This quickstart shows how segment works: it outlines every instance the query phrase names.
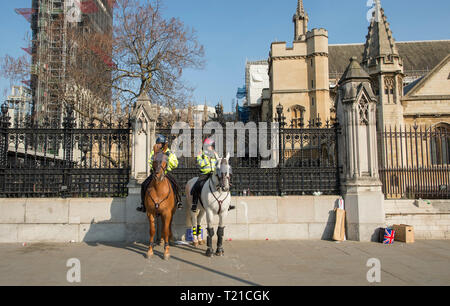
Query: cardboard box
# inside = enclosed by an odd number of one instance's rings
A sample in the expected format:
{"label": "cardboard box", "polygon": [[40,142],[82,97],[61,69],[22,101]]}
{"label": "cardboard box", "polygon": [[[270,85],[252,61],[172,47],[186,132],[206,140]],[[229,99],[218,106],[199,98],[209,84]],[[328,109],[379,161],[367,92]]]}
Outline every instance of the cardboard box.
{"label": "cardboard box", "polygon": [[395,236],[395,240],[398,241],[408,243],[414,243],[414,230],[413,226],[402,224],[398,225],[393,225],[393,229],[394,229],[396,233]]}

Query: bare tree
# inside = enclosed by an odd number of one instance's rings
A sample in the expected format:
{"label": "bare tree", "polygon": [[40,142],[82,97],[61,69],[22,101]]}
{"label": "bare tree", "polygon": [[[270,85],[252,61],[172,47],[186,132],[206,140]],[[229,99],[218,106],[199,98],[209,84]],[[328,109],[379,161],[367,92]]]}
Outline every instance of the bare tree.
{"label": "bare tree", "polygon": [[[30,79],[31,65],[31,57],[27,54],[22,55],[17,57],[13,57],[7,54],[0,58],[0,76],[10,81],[10,87],[20,84],[21,82],[26,81]],[[27,32],[23,39],[25,45],[30,45],[31,41],[30,34]],[[5,97],[8,94],[4,92]],[[3,91],[7,91],[6,87]]]}
{"label": "bare tree", "polygon": [[111,44],[110,33],[98,33],[87,31],[88,27],[82,28],[73,27],[67,31],[67,39],[68,43],[67,52],[68,57],[65,69],[66,78],[65,86],[60,86],[61,90],[59,94],[60,100],[67,104],[72,105],[73,109],[79,114],[81,118],[87,118],[103,122],[112,116],[115,112],[113,108],[114,100],[111,93],[111,76],[114,65],[110,56]]}
{"label": "bare tree", "polygon": [[146,1],[142,3],[136,0],[118,0],[114,16],[115,22],[113,42],[113,58],[116,65],[112,78],[113,89],[121,93],[122,98],[126,101],[133,101],[143,93],[147,93],[154,103],[171,108],[186,105],[192,90],[181,81],[182,71],[187,68],[203,68],[204,47],[199,44],[194,30],[184,26],[183,22],[176,18],[165,19],[162,15],[162,4],[161,0]]}
{"label": "bare tree", "polygon": [[7,54],[4,57],[0,58],[0,76],[10,80],[11,83],[18,83],[24,80],[29,79],[30,75],[30,70],[31,64],[30,59],[28,55],[24,55],[17,58],[15,58]]}
{"label": "bare tree", "polygon": [[[64,84],[59,84],[57,92],[52,93],[62,103],[70,104],[81,117],[104,121],[115,112],[113,105],[119,105],[128,109],[141,94],[146,93],[154,103],[169,109],[186,106],[193,89],[182,81],[183,70],[190,68],[203,68],[204,49],[197,40],[195,31],[185,26],[183,22],[177,18],[166,19],[162,14],[162,0],[117,0],[114,12],[114,23],[112,32],[100,33],[77,27],[68,28],[66,35],[68,43],[65,68]],[[0,75],[14,82],[29,79],[31,71],[31,60],[26,56],[15,58],[8,55],[0,59]],[[42,71],[34,72],[39,77]]]}

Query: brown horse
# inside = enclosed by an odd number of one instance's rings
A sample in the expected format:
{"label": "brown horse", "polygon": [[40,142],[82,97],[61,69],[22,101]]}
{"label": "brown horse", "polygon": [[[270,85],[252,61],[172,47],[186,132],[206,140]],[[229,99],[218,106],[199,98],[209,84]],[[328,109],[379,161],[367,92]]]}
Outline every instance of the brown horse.
{"label": "brown horse", "polygon": [[171,228],[172,220],[176,210],[175,199],[175,194],[169,180],[166,176],[166,171],[168,163],[168,156],[164,153],[167,149],[167,145],[163,148],[159,145],[154,145],[154,159],[152,164],[153,168],[153,178],[145,194],[145,199],[144,201],[150,226],[150,244],[146,258],[150,258],[153,254],[156,218],[161,215],[162,225],[162,237],[165,243],[164,248],[164,259],[167,260],[170,258],[169,249],[169,239],[172,239],[172,233]]}

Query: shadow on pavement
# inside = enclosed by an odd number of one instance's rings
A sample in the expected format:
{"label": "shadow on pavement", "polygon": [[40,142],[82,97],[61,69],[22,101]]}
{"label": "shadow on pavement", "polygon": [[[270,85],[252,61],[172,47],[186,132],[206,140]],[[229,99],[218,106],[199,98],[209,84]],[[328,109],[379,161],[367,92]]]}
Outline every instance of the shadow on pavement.
{"label": "shadow on pavement", "polygon": [[[238,277],[230,274],[219,271],[215,269],[204,266],[171,254],[170,260],[175,260],[215,274],[237,281],[242,283],[246,285],[255,286],[261,286],[261,285]],[[139,245],[135,243],[131,244],[125,243],[99,242],[87,242],[86,244],[92,247],[95,247],[100,245],[122,249],[130,251],[140,255],[146,258],[147,250],[148,250],[147,246]],[[202,250],[187,246],[188,247],[172,246],[175,248],[187,251],[196,253],[202,256],[205,256]],[[163,252],[158,251],[154,249],[154,256],[158,256],[163,261]]]}

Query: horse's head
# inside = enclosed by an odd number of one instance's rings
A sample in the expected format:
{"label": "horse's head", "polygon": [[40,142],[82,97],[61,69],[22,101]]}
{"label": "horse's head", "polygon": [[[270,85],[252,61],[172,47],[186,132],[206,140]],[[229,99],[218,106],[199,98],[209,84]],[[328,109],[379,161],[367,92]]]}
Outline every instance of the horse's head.
{"label": "horse's head", "polygon": [[228,152],[226,157],[224,158],[219,158],[216,152],[216,158],[217,162],[216,166],[215,173],[217,177],[219,185],[218,188],[222,190],[223,192],[227,192],[230,191],[231,185],[231,179],[232,171],[231,167],[229,163],[230,154]]}
{"label": "horse's head", "polygon": [[156,180],[161,181],[164,179],[168,163],[168,158],[167,154],[164,153],[167,148],[167,143],[164,147],[160,147],[162,146],[158,144],[154,146],[154,156],[152,165],[155,177]]}

